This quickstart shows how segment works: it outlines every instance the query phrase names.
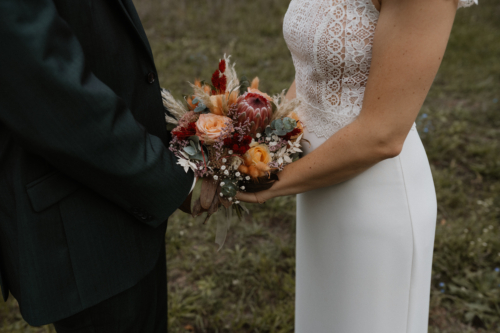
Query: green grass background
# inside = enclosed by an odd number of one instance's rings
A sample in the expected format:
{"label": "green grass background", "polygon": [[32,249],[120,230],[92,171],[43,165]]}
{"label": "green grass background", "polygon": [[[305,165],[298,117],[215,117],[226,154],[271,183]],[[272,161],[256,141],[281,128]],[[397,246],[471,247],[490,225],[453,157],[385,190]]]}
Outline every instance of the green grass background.
{"label": "green grass background", "polygon": [[[430,160],[438,197],[438,214],[432,282],[429,333],[500,332],[500,273],[495,270],[500,264],[500,4],[497,0],[479,0],[481,5],[459,10],[445,57],[433,86],[417,120],[417,126]],[[218,254],[215,243],[215,218],[205,225],[180,213],[171,216],[166,237],[168,263],[170,332],[293,332],[295,257],[295,197],[275,198],[262,206],[253,206],[243,221],[233,220],[226,244]],[[136,4],[152,46],[162,85],[179,97],[190,90],[187,81],[197,77],[209,79],[219,58],[225,53],[231,54],[236,62],[238,73],[260,77],[262,90],[273,93],[289,87],[295,75],[290,55],[282,36],[282,21],[290,0],[135,0]],[[16,301],[11,297],[7,303],[0,302],[0,332],[54,332],[50,326],[31,328],[21,319]]]}

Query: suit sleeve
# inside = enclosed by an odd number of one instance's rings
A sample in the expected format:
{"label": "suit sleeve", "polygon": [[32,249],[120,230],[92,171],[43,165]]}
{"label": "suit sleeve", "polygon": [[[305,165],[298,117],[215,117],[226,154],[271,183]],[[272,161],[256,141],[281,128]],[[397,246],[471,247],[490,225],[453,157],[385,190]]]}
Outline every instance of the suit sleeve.
{"label": "suit sleeve", "polygon": [[86,67],[83,51],[77,39],[67,24],[59,15],[51,0],[0,0],[0,120],[12,133],[25,149],[40,155],[59,170],[132,213],[141,221],[155,227],[163,223],[184,200],[190,190],[193,179],[192,173],[186,174],[182,168],[176,164],[176,158],[163,144],[160,139],[147,133],[136,121],[121,99]]}

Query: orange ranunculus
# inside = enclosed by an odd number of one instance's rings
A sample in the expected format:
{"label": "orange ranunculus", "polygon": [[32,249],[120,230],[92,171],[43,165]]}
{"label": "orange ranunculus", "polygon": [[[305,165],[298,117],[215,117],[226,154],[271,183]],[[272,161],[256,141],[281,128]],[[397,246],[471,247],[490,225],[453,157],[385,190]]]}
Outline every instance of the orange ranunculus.
{"label": "orange ranunculus", "polygon": [[256,145],[248,150],[243,156],[243,164],[239,165],[238,171],[249,175],[253,178],[264,177],[262,176],[268,175],[271,168],[267,164],[271,162],[270,152],[267,146],[263,145]]}
{"label": "orange ranunculus", "polygon": [[231,119],[227,117],[209,113],[206,114],[201,114],[199,118],[196,122],[196,135],[207,144],[213,144],[220,136],[223,129],[229,126],[233,127]]}
{"label": "orange ranunculus", "polygon": [[258,79],[260,78],[256,77],[252,80],[251,86],[247,88],[248,92],[255,93],[259,94],[265,97],[268,101],[272,102],[274,100],[267,94],[262,92],[258,89],[260,80]]}

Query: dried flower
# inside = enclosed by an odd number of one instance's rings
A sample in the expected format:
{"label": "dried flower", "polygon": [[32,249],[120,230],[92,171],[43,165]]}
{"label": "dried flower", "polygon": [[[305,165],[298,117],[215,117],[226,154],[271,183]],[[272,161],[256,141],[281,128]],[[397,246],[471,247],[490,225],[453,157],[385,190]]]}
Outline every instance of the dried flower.
{"label": "dried flower", "polygon": [[196,135],[196,123],[193,122],[188,124],[187,128],[183,128],[180,126],[176,127],[172,132],[172,135],[176,136],[179,140],[184,140],[194,135]]}
{"label": "dried flower", "polygon": [[248,92],[252,93],[256,93],[261,95],[265,97],[268,101],[272,102],[273,100],[274,99],[267,94],[262,92],[258,89],[260,81],[258,77],[255,77],[252,81],[251,85],[248,89],[247,87]]}
{"label": "dried flower", "polygon": [[238,124],[242,125],[248,118],[250,126],[250,135],[254,135],[257,133],[263,132],[267,125],[269,125],[272,114],[272,107],[270,102],[262,94],[256,93],[246,93],[239,97],[237,102],[238,104]]}

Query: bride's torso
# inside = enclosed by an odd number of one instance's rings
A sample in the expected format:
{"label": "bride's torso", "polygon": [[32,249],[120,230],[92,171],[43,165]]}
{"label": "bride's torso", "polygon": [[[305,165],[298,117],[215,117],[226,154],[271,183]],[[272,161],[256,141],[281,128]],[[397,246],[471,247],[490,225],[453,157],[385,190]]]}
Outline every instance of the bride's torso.
{"label": "bride's torso", "polygon": [[284,20],[284,37],[291,52],[296,72],[296,82],[297,96],[302,102],[298,112],[308,131],[312,132],[319,138],[326,139],[356,118],[361,110],[365,88],[370,68],[373,39],[379,15],[378,11],[371,0],[292,0]]}
{"label": "bride's torso", "polygon": [[[353,121],[360,113],[372,58],[372,48],[379,12],[371,0],[292,0],[284,19],[284,37],[292,56],[296,72],[296,82],[297,96],[302,102],[297,113],[306,127],[306,136],[315,148],[340,129]],[[477,0],[459,0],[458,7],[466,7],[478,2]]]}

